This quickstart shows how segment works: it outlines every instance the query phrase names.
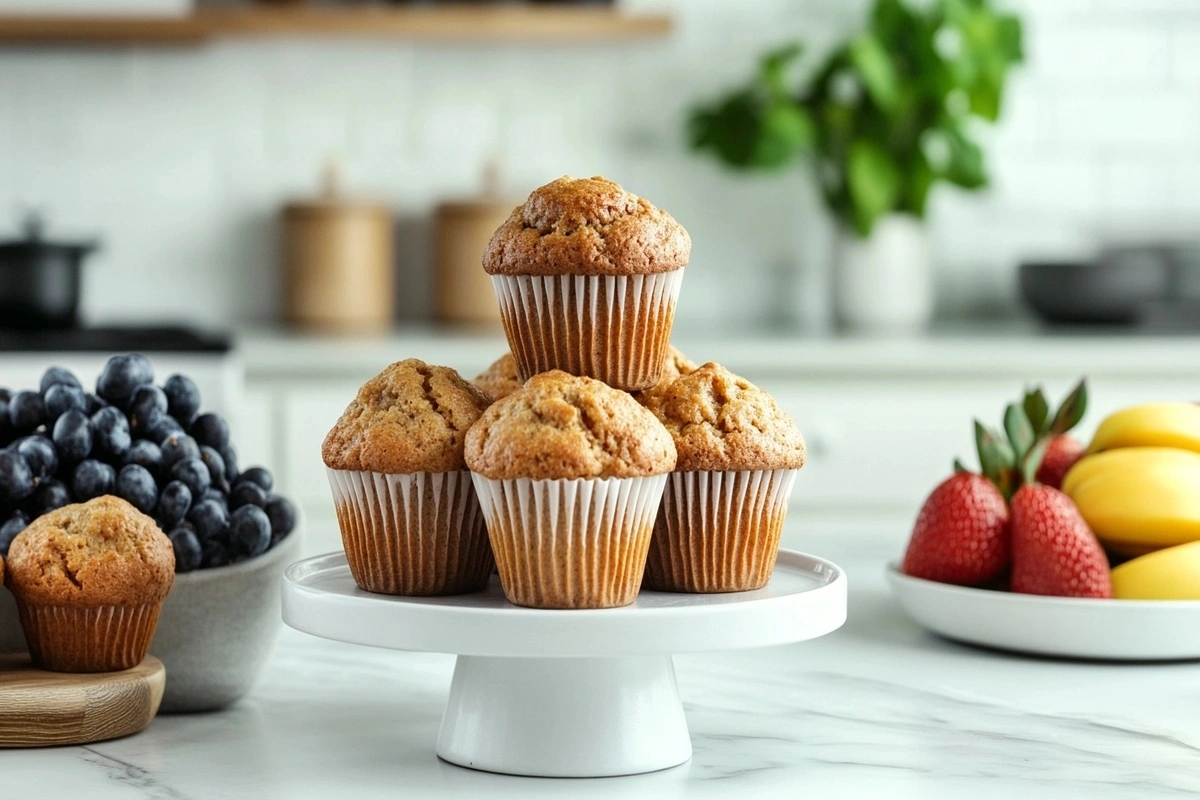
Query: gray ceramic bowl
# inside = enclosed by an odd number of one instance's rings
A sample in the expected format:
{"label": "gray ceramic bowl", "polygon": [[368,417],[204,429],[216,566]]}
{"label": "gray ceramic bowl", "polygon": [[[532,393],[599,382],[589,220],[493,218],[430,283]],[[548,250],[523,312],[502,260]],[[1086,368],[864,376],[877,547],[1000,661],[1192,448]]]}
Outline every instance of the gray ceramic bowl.
{"label": "gray ceramic bowl", "polygon": [[299,550],[300,525],[290,535],[263,556],[232,566],[179,574],[163,607],[150,651],[164,663],[167,679],[160,712],[170,713],[218,710],[235,702],[250,692],[272,653],[282,625],[280,605],[280,578]]}

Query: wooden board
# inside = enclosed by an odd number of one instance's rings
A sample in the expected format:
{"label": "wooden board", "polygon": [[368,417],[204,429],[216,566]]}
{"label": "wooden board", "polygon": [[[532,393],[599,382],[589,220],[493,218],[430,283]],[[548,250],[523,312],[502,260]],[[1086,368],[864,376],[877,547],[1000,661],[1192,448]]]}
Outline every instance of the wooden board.
{"label": "wooden board", "polygon": [[27,654],[0,654],[0,747],[32,747],[88,743],[129,735],[143,730],[157,714],[165,686],[165,673],[162,663],[151,655],[135,668],[120,672],[85,674],[57,673],[33,668]]}
{"label": "wooden board", "polygon": [[196,43],[215,38],[240,37],[353,37],[446,40],[560,42],[655,37],[667,34],[671,28],[671,18],[661,15],[630,15],[609,7],[554,5],[518,6],[464,5],[322,8],[275,8],[259,7],[202,9],[186,17],[44,15],[0,15],[0,42],[54,44],[79,43],[104,44],[134,43],[166,45]]}

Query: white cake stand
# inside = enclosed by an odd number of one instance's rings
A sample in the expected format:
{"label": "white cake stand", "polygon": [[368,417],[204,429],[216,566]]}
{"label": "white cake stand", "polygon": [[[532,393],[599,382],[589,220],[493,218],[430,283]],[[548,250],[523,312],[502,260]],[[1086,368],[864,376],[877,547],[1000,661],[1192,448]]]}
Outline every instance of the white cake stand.
{"label": "white cake stand", "polygon": [[642,591],[633,606],[601,610],[534,610],[508,604],[495,577],[485,592],[442,598],[407,598],[368,593],[356,587],[342,552],[294,563],[284,574],[282,597],[283,620],[293,628],[329,639],[391,649],[459,654],[437,743],[437,754],[447,761],[470,768],[509,774],[554,777],[597,777],[651,772],[680,764],[691,758],[691,745],[671,659],[673,653],[721,650],[791,643],[819,637],[839,628],[846,618],[846,576],[838,566],[814,556],[781,550],[773,578],[764,589],[741,593],[698,595]]}

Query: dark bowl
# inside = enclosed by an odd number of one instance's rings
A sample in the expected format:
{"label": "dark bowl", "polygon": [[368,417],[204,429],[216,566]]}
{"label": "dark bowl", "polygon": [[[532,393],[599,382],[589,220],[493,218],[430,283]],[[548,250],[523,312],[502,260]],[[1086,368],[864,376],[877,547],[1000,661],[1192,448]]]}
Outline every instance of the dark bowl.
{"label": "dark bowl", "polygon": [[1033,262],[1020,264],[1019,283],[1021,296],[1047,322],[1073,324],[1130,324],[1136,320],[1140,310],[1148,304],[1161,301],[1170,291],[1171,274],[1169,266],[1163,259],[1147,254],[1136,257],[1125,254],[1101,258],[1094,262]]}

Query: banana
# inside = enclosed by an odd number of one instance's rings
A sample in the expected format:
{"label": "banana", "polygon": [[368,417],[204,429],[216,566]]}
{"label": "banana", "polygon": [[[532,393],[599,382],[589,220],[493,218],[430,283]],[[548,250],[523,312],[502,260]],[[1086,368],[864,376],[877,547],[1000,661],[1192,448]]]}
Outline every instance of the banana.
{"label": "banana", "polygon": [[1095,534],[1106,547],[1117,553],[1134,556],[1200,539],[1200,464],[1184,463],[1150,459],[1100,470],[1085,480],[1076,479],[1068,493]]}
{"label": "banana", "polygon": [[1061,488],[1064,493],[1072,495],[1075,488],[1091,478],[1112,470],[1137,470],[1161,467],[1200,468],[1200,453],[1171,447],[1123,447],[1086,456],[1076,463],[1067,473],[1063,480]]}
{"label": "banana", "polygon": [[1200,541],[1156,551],[1131,560],[1113,569],[1111,575],[1114,598],[1123,599],[1200,600]]}
{"label": "banana", "polygon": [[1117,448],[1145,446],[1171,447],[1200,452],[1200,405],[1183,402],[1162,402],[1129,407],[1111,414],[1100,423],[1088,448],[1089,454]]}

